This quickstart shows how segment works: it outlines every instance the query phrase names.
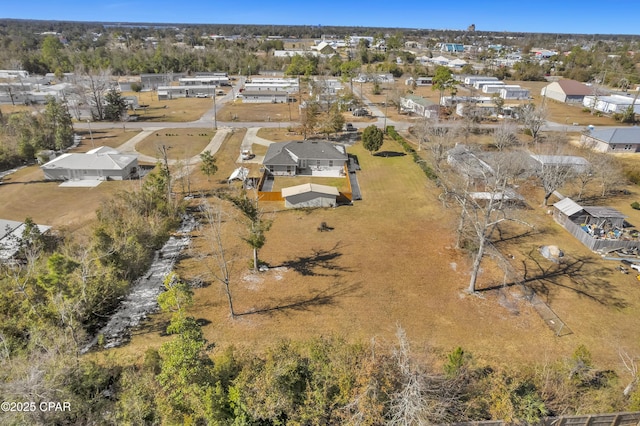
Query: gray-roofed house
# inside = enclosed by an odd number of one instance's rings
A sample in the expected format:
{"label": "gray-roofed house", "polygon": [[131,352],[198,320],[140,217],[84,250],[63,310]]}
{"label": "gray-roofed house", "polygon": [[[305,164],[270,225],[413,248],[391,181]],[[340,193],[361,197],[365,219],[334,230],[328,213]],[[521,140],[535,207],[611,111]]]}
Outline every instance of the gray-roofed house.
{"label": "gray-roofed house", "polygon": [[593,251],[640,247],[640,242],[637,236],[633,236],[625,226],[626,215],[613,208],[604,206],[582,206],[567,197],[554,204],[553,216],[556,221],[586,246]]}
{"label": "gray-roofed house", "polygon": [[577,156],[555,155],[541,155],[531,154],[530,157],[537,163],[537,167],[543,170],[547,167],[555,167],[570,168],[577,173],[581,173],[588,169],[590,163],[585,158]]}
{"label": "gray-roofed house", "polygon": [[310,183],[284,188],[280,191],[285,201],[285,207],[290,208],[328,207],[334,207],[336,204],[336,198],[340,195],[338,189],[334,187]]}
{"label": "gray-roofed house", "polygon": [[[0,262],[11,260],[18,252],[20,248],[20,239],[22,239],[26,227],[25,223],[17,221],[2,219],[0,219]],[[41,234],[48,232],[51,226],[40,225],[36,225]]]}
{"label": "gray-roofed house", "polygon": [[551,83],[541,89],[541,95],[554,100],[565,103],[582,103],[585,96],[593,95],[595,90],[591,87],[577,81],[566,79]]}
{"label": "gray-roofed house", "polygon": [[640,151],[640,127],[611,127],[607,128],[595,129],[588,133],[581,135],[581,142],[583,146],[590,148],[596,151],[605,152],[636,152]]}
{"label": "gray-roofed house", "polygon": [[122,180],[138,178],[138,159],[137,155],[131,154],[121,154],[117,151],[108,147],[99,147],[85,153],[67,153],[61,155],[41,166],[46,180]]}
{"label": "gray-roofed house", "polygon": [[263,165],[268,172],[276,176],[291,176],[300,175],[323,176],[345,176],[345,166],[348,160],[345,146],[324,141],[308,140],[270,144],[263,160]]}
{"label": "gray-roofed house", "polygon": [[432,118],[437,117],[439,112],[439,105],[431,100],[415,95],[407,95],[400,98],[400,103],[401,111],[415,114],[421,117]]}

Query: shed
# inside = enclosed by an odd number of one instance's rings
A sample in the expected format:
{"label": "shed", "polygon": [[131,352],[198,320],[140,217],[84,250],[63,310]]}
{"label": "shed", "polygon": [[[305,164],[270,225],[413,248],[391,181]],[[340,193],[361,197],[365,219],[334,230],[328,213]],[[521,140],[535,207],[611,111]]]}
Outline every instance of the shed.
{"label": "shed", "polygon": [[336,200],[340,193],[337,188],[330,186],[316,184],[310,183],[284,188],[280,191],[285,201],[285,207],[290,208],[328,207],[334,207],[336,204]]}
{"label": "shed", "polygon": [[577,81],[566,79],[551,83],[541,89],[541,95],[564,103],[579,103],[583,102],[584,96],[591,95],[595,92],[593,88]]}

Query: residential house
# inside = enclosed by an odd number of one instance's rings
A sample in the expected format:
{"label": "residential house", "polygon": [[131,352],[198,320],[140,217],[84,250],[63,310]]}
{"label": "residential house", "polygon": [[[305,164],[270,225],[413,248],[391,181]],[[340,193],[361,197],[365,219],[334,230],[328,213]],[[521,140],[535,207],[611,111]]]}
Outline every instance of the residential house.
{"label": "residential house", "polygon": [[[26,226],[23,222],[3,219],[0,219],[0,262],[4,262],[12,260],[20,249],[20,242],[23,237]],[[37,224],[38,231],[42,234],[44,234],[49,231],[51,227]]]}
{"label": "residential house", "polygon": [[417,115],[421,117],[432,118],[437,117],[439,112],[439,105],[431,100],[415,95],[406,95],[400,98],[400,107],[402,112]]}
{"label": "residential house", "polygon": [[117,151],[108,147],[99,147],[84,153],[65,153],[48,162],[41,166],[46,180],[122,180],[138,178],[138,164],[137,155],[129,154],[121,154]]}
{"label": "residential house", "polygon": [[583,146],[588,147],[596,151],[605,152],[640,152],[640,127],[609,127],[607,128],[595,129],[581,136],[581,142]]}
{"label": "residential house", "polygon": [[553,82],[542,88],[541,95],[550,99],[565,103],[582,103],[585,96],[592,95],[594,94],[594,88],[586,85],[577,81],[566,79]]}
{"label": "residential house", "polygon": [[588,108],[592,108],[603,113],[624,113],[628,108],[633,106],[633,110],[635,114],[640,114],[640,99],[635,99],[635,97],[619,95],[611,95],[609,96],[585,96],[583,100],[583,105]]}
{"label": "residential house", "polygon": [[285,207],[290,208],[307,208],[330,207],[335,207],[337,198],[340,194],[336,187],[309,183],[304,184],[285,188],[281,190],[282,197],[285,201]]}
{"label": "residential house", "polygon": [[286,103],[291,100],[290,95],[286,91],[270,90],[244,90],[241,95],[243,103]]}
{"label": "residential house", "polygon": [[345,168],[348,158],[345,146],[324,141],[314,140],[272,143],[268,148],[263,161],[264,168],[271,174],[275,176],[293,176],[300,175],[323,176],[332,176],[337,177],[345,175]]}
{"label": "residential house", "polygon": [[459,43],[442,43],[440,47],[440,51],[444,52],[455,53],[460,53],[464,52],[465,49],[463,44]]}
{"label": "residential house", "polygon": [[537,170],[544,170],[545,168],[554,167],[568,168],[573,169],[574,172],[579,173],[586,171],[590,165],[590,164],[585,158],[577,156],[555,155],[541,155],[531,154],[530,156],[535,162]]}

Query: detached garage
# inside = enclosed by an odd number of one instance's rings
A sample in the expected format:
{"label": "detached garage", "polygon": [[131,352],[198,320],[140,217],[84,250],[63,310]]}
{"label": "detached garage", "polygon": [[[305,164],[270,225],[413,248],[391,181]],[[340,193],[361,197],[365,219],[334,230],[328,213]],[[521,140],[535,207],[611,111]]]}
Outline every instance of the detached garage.
{"label": "detached garage", "polygon": [[330,186],[309,183],[281,189],[282,196],[285,201],[285,207],[290,208],[328,207],[332,207],[336,205],[336,198],[340,195],[337,188]]}

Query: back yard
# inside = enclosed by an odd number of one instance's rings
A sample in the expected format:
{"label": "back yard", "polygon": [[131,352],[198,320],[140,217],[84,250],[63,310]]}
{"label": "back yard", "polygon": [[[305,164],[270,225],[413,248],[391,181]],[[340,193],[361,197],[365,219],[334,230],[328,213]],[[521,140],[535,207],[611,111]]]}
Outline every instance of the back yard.
{"label": "back yard", "polygon": [[[480,359],[495,363],[526,363],[569,357],[578,345],[585,344],[593,354],[596,363],[619,369],[618,348],[640,354],[637,333],[640,323],[637,313],[640,288],[634,276],[617,273],[614,263],[606,263],[573,240],[539,205],[541,199],[538,188],[523,188],[531,207],[522,211],[523,218],[535,225],[535,231],[525,234],[523,228],[503,228],[503,240],[495,245],[510,256],[511,269],[520,273],[574,333],[558,338],[523,297],[523,293],[489,257],[483,265],[479,296],[469,296],[463,291],[468,283],[469,257],[453,248],[453,227],[457,214],[438,201],[439,190],[407,156],[382,157],[369,155],[359,144],[348,149],[358,157],[363,170],[357,174],[364,198],[350,207],[322,210],[284,211],[282,203],[264,202],[260,205],[273,223],[259,258],[270,267],[269,271],[255,274],[249,271],[250,249],[240,238],[247,230],[237,220],[226,220],[226,239],[233,266],[231,289],[239,317],[231,320],[221,284],[212,279],[213,262],[205,228],[193,242],[193,251],[180,263],[179,272],[185,279],[202,279],[211,285],[196,290],[191,314],[203,321],[206,338],[222,347],[227,345],[264,347],[280,339],[299,339],[332,334],[360,341],[392,341],[397,325],[404,327],[417,352],[430,349],[444,354],[460,345]],[[166,319],[159,314],[136,334],[131,344],[115,351],[135,359],[148,346],[160,345],[159,325]],[[237,152],[241,139],[234,136],[221,151],[218,176],[226,176],[235,167],[227,153]],[[538,245],[557,244],[567,253],[567,262],[558,266],[538,255]],[[399,145],[387,140],[381,150],[402,152]],[[317,232],[322,221],[334,229],[329,232]],[[231,206],[221,203],[226,212],[233,213]],[[640,224],[640,217],[629,220]]]}

